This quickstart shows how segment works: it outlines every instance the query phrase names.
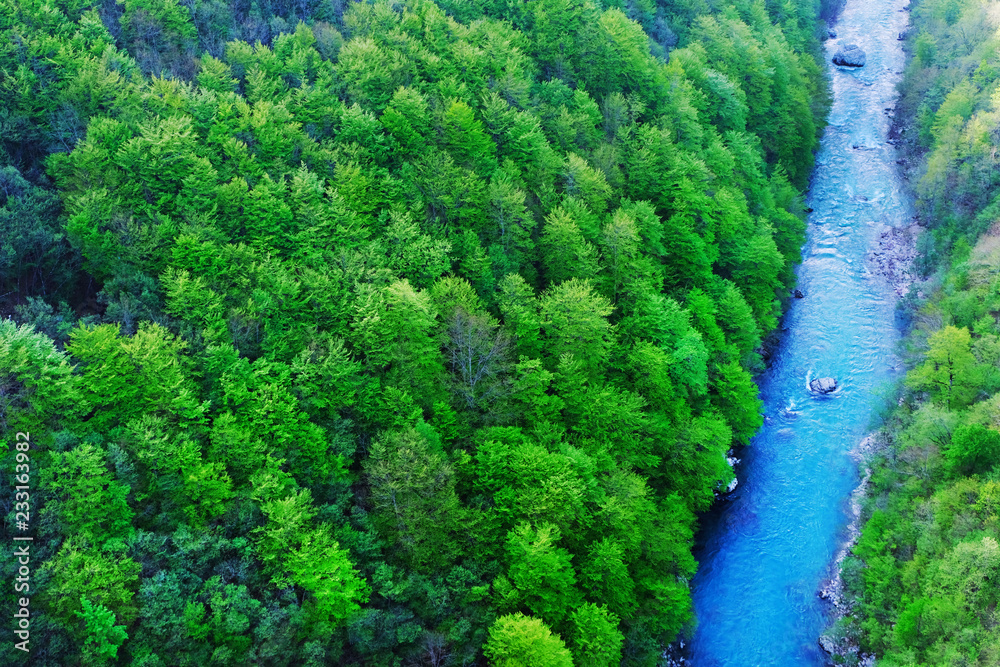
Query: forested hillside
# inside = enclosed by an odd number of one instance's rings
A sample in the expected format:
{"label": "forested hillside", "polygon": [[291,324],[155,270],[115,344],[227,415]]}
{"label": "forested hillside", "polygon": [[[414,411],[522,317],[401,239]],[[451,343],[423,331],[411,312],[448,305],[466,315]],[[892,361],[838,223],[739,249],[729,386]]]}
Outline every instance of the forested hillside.
{"label": "forested hillside", "polygon": [[[752,374],[761,369],[760,341],[775,327],[804,235],[801,199],[826,106],[815,0],[764,3],[418,0],[347,3],[342,0],[104,0],[0,0],[0,293],[8,320],[0,321],[0,393],[6,534],[32,534],[30,656],[3,642],[3,664],[83,665],[651,665],[692,618],[687,582],[697,567],[690,552],[697,516],[733,478],[726,451],[746,441],[762,423]],[[30,529],[17,528],[14,473],[30,466]],[[17,432],[30,433],[30,465],[14,457]],[[4,539],[4,573],[15,580],[14,541]],[[5,584],[5,610],[18,596]]]}
{"label": "forested hillside", "polygon": [[854,616],[838,629],[878,656],[878,666],[990,666],[1000,664],[1000,387],[1000,216],[998,147],[1000,143],[1000,38],[1000,5],[969,0],[920,0],[912,10],[913,26],[907,42],[911,55],[902,90],[899,129],[926,229],[921,238],[923,269],[931,275],[927,300],[909,299],[904,309],[913,322],[905,350],[910,366],[897,408],[887,415],[882,435],[890,445],[874,465],[863,532],[852,557],[844,563],[845,582],[856,605]]}

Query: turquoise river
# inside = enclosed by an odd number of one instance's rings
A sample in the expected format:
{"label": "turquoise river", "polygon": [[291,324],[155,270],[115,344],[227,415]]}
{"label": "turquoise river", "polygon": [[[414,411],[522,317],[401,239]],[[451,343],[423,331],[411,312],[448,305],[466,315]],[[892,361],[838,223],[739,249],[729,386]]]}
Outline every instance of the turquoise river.
{"label": "turquoise river", "polygon": [[[858,483],[857,465],[849,453],[864,437],[886,387],[899,376],[894,291],[865,260],[886,228],[910,225],[913,206],[898,173],[895,150],[887,141],[891,111],[905,61],[898,35],[908,27],[907,0],[848,0],[825,47],[834,102],[818,155],[807,201],[812,210],[797,283],[805,298],[794,299],[784,321],[785,332],[760,383],[766,422],[737,465],[740,484],[729,500],[721,502],[705,518],[695,554],[701,565],[692,585],[698,627],[687,649],[694,667],[821,666],[827,661],[816,640],[828,622],[829,607],[816,593],[831,574],[836,553],[845,540],[849,496]],[[865,67],[854,70],[835,67],[830,62],[839,42],[858,44],[868,54]],[[810,377],[836,377],[840,387],[834,394],[819,396],[807,390]]]}

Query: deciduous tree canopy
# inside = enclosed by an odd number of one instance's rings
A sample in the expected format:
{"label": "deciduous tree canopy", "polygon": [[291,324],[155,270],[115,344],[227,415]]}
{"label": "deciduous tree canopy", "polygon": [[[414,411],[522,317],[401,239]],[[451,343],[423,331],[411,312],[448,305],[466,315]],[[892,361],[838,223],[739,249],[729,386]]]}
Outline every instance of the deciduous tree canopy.
{"label": "deciduous tree canopy", "polygon": [[[34,562],[44,593],[31,601],[34,664],[239,665],[649,665],[693,619],[688,591],[696,517],[733,478],[725,453],[748,440],[761,423],[752,375],[761,369],[760,344],[775,326],[805,232],[800,198],[825,110],[825,84],[818,65],[818,3],[549,0],[260,1],[188,0],[0,0],[0,313],[18,319],[0,321],[0,441],[31,432]],[[980,445],[955,450],[956,466],[979,465]],[[18,657],[8,641],[0,662]],[[0,495],[13,508],[12,486]]]}

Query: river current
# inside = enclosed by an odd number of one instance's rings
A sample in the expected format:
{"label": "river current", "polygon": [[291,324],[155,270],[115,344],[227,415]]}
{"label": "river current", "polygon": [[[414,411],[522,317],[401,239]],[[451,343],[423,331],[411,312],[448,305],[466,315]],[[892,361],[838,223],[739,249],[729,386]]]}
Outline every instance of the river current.
{"label": "river current", "polygon": [[[817,157],[807,201],[812,210],[797,283],[805,298],[794,300],[783,322],[786,329],[760,385],[766,422],[736,466],[740,484],[730,500],[719,503],[703,520],[695,555],[701,564],[691,585],[698,625],[688,651],[695,667],[819,667],[827,661],[816,640],[828,623],[828,605],[816,595],[823,582],[832,576],[834,555],[845,540],[849,496],[859,482],[857,466],[849,453],[870,429],[872,416],[900,371],[894,349],[898,336],[894,315],[895,297],[887,282],[867,269],[865,256],[886,226],[901,227],[911,222],[912,204],[897,171],[895,150],[886,142],[897,85],[906,62],[897,36],[908,27],[907,0],[848,0],[825,47],[834,102]],[[856,70],[834,67],[830,61],[840,42],[857,44],[868,54],[865,66]],[[809,378],[832,376],[840,383],[836,393],[819,397],[808,390]]]}

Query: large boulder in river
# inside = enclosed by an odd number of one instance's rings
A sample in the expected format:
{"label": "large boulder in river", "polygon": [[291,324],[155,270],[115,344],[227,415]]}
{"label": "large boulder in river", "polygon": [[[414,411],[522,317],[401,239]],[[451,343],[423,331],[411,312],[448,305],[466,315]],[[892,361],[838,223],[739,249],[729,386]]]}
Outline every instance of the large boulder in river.
{"label": "large boulder in river", "polygon": [[833,57],[833,63],[838,66],[855,67],[861,67],[865,65],[866,59],[866,53],[856,45],[852,44],[846,44],[839,48]]}
{"label": "large boulder in river", "polygon": [[835,391],[837,387],[837,383],[835,379],[830,377],[825,377],[821,378],[817,378],[810,381],[809,386],[812,391],[819,393],[826,394]]}

